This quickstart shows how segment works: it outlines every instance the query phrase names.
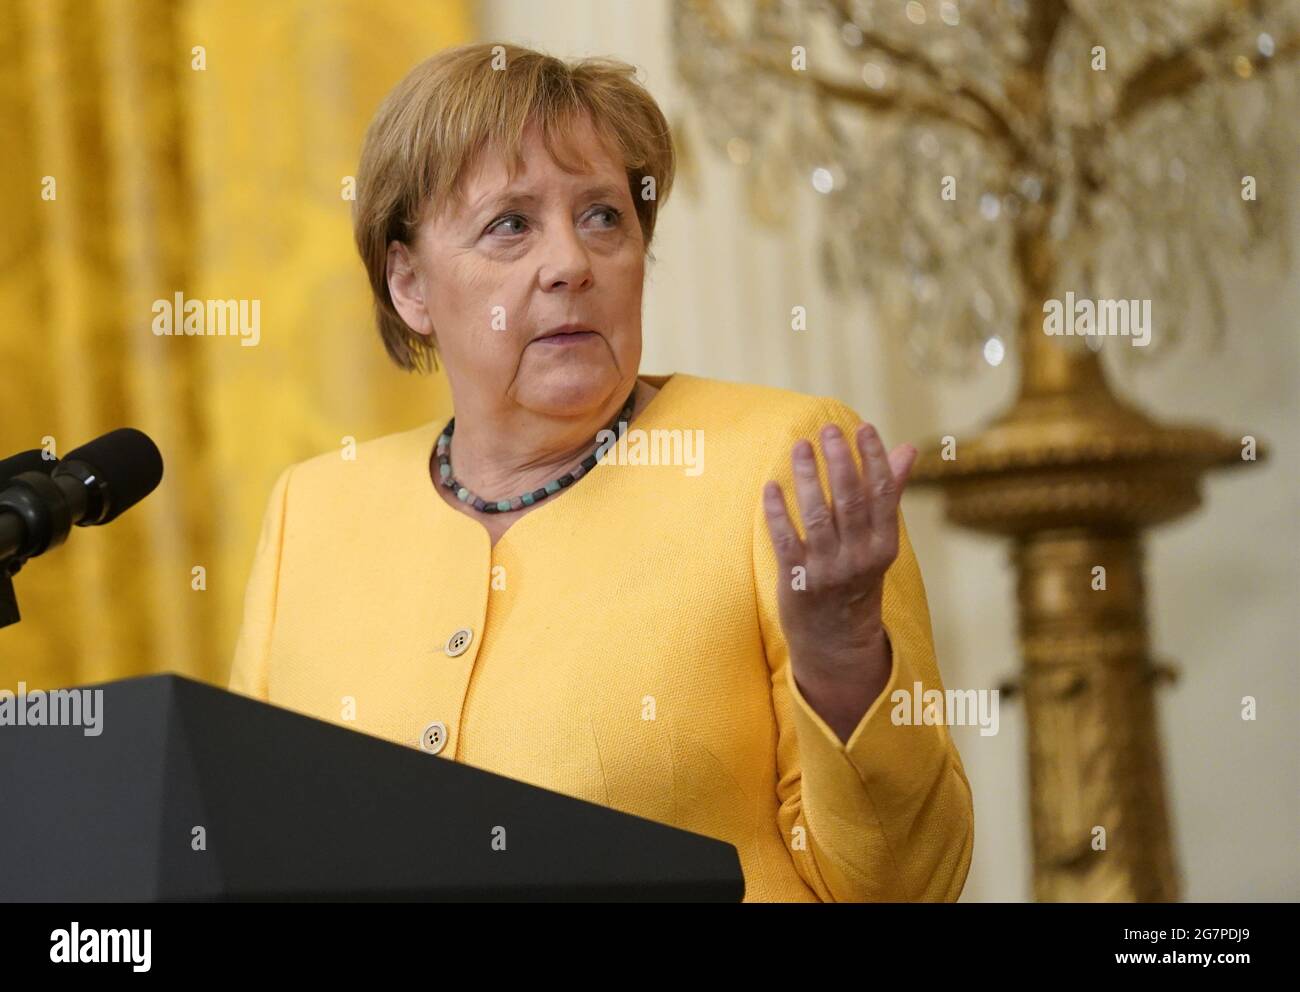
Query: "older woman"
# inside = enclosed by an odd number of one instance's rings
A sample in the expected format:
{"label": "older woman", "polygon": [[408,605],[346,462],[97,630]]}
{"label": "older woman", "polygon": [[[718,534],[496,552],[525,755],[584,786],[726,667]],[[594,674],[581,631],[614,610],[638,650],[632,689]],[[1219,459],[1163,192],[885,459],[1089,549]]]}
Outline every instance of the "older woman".
{"label": "older woman", "polygon": [[[675,159],[667,121],[625,63],[593,59],[570,64],[512,45],[451,49],[416,67],[385,100],[364,139],[354,223],[388,354],[406,370],[446,364],[455,417],[360,444],[352,461],[329,453],[286,468],[276,482],[262,529],[230,684],[237,691],[435,754],[735,844],[751,901],[955,900],[965,881],[973,844],[972,800],[962,763],[945,727],[892,720],[913,692],[941,688],[922,581],[898,507],[915,449],[887,451],[876,431],[836,400],[685,375],[640,375],[642,287],[658,209],[671,189]],[[687,434],[704,441],[691,466],[616,455]]]}

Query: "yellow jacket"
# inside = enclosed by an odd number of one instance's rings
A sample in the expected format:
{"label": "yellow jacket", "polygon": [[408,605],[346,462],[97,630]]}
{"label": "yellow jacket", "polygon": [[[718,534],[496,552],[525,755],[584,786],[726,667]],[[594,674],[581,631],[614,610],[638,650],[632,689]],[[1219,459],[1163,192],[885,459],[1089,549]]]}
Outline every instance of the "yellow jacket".
{"label": "yellow jacket", "polygon": [[235,691],[414,748],[731,843],[739,850],[748,901],[956,900],[966,879],[973,845],[973,801],[960,757],[945,726],[895,725],[890,719],[894,689],[941,688],[921,574],[902,525],[899,555],[884,580],[883,619],[894,652],[892,679],[844,744],[801,696],[792,677],[776,602],[777,569],[761,507],[762,484],[777,478],[792,501],[790,447],[831,420],[849,434],[861,418],[839,401],[679,374],[643,377],[662,389],[630,425],[631,432],[703,431],[703,472],[682,464],[615,464],[617,449],[587,475],[515,522],[494,547],[481,524],[445,503],[434,490],[428,464],[442,421],[358,444],[354,461],[329,453],[285,468],[273,488],[250,578],[230,684]]}

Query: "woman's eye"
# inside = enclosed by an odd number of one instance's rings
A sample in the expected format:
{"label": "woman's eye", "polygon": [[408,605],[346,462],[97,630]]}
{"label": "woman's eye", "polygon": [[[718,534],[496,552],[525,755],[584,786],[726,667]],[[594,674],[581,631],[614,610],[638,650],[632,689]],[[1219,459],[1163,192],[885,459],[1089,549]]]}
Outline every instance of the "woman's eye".
{"label": "woman's eye", "polygon": [[610,219],[608,227],[612,228],[619,225],[622,215],[622,211],[617,208],[606,206],[598,209],[595,213],[608,215]]}
{"label": "woman's eye", "polygon": [[[510,221],[517,221],[523,224],[523,218],[518,215],[507,215],[496,222],[489,227],[488,233],[496,233],[500,226]],[[513,234],[522,233],[521,231],[505,231],[506,234]]]}
{"label": "woman's eye", "polygon": [[[521,225],[527,225],[525,220],[521,215],[513,214],[504,216],[489,226],[486,232],[488,234],[500,234],[504,236],[511,236],[523,233],[522,229],[512,230],[502,226],[512,222],[517,222]],[[608,219],[605,225],[606,230],[616,228],[620,225],[622,217],[622,211],[614,207],[606,206],[596,209],[590,216],[606,215]]]}

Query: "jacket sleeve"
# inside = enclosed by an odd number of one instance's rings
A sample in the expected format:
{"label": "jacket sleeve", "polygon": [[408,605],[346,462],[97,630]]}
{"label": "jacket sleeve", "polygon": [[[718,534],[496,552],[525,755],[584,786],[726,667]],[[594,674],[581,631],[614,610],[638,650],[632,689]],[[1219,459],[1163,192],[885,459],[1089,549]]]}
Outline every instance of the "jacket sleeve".
{"label": "jacket sleeve", "polygon": [[[777,726],[778,816],[782,834],[800,875],[823,901],[956,901],[964,885],[973,849],[973,800],[962,762],[945,726],[904,723],[901,715],[913,712],[912,695],[943,687],[937,665],[924,586],[900,510],[898,555],[884,577],[882,615],[892,654],[892,670],[888,683],[844,743],[802,696],[794,679],[779,618],[776,583],[792,577],[779,575],[759,497],[753,535],[756,592]],[[798,436],[813,440],[824,495],[830,496],[818,433],[823,424],[834,421],[849,438],[862,419],[841,402],[826,399],[819,410],[814,408],[779,445],[769,477],[781,483],[792,518],[802,538],[804,530],[794,501],[790,449]],[[906,692],[906,709],[892,696]]]}
{"label": "jacket sleeve", "polygon": [[237,640],[228,689],[264,701],[269,698],[268,678],[271,636],[276,612],[282,542],[289,481],[292,470],[291,466],[282,471],[273,487],[264,516],[251,570],[245,592],[242,624]]}

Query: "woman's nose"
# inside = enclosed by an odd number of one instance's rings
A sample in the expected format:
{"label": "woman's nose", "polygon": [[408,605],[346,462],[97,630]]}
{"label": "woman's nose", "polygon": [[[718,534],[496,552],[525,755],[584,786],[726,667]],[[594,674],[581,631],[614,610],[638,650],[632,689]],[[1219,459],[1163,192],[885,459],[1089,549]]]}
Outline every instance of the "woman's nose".
{"label": "woman's nose", "polygon": [[587,249],[576,231],[568,224],[551,225],[543,245],[543,263],[538,274],[542,288],[549,291],[563,288],[576,289],[585,289],[592,281],[591,265]]}

